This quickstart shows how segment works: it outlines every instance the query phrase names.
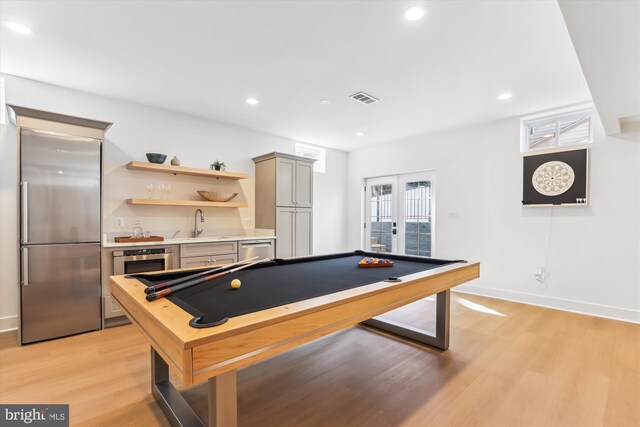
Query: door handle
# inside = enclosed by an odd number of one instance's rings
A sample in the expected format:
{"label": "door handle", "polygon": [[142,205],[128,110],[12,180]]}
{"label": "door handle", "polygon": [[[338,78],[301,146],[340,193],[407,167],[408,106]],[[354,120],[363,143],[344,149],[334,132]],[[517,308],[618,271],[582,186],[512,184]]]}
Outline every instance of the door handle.
{"label": "door handle", "polygon": [[22,285],[24,286],[28,286],[29,282],[28,269],[28,248],[23,248],[22,251]]}
{"label": "door handle", "polygon": [[22,234],[21,239],[22,243],[28,243],[28,182],[24,181],[21,182],[22,208]]}

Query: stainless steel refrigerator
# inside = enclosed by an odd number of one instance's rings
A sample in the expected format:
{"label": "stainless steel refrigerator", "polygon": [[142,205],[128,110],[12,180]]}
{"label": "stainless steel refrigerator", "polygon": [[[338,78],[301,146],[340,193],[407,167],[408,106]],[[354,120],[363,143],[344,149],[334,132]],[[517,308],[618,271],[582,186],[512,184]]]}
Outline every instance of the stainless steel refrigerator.
{"label": "stainless steel refrigerator", "polygon": [[21,256],[21,342],[25,344],[74,334],[101,328],[100,247],[101,223],[101,141],[97,139],[19,127],[20,136]]}

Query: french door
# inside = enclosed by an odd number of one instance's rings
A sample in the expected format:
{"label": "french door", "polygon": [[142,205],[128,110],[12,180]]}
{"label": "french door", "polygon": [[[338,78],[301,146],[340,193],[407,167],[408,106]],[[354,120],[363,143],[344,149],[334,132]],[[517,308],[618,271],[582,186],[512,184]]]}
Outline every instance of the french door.
{"label": "french door", "polygon": [[384,252],[432,257],[434,246],[434,234],[435,176],[434,172],[421,172],[415,173],[372,178],[366,180],[365,187],[365,238],[364,245],[365,249],[375,252]]}

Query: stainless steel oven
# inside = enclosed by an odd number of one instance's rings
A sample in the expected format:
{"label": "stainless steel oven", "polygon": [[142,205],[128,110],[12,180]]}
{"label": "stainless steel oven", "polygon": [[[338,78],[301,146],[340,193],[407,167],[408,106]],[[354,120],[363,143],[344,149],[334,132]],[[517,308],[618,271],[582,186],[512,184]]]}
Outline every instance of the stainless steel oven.
{"label": "stainless steel oven", "polygon": [[174,259],[173,248],[169,247],[160,247],[162,248],[132,249],[113,251],[113,263],[114,269],[112,274],[116,275],[131,274],[145,272],[168,270],[175,268]]}

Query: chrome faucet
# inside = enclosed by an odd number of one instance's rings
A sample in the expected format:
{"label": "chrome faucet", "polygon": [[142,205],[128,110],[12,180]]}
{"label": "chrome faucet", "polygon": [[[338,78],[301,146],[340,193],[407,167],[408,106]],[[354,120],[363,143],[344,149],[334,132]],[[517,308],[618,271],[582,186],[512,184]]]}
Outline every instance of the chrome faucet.
{"label": "chrome faucet", "polygon": [[194,217],[194,238],[197,238],[203,231],[203,229],[198,229],[197,224],[198,212],[200,216],[200,222],[204,222],[205,218],[202,210],[198,208],[195,212]]}

